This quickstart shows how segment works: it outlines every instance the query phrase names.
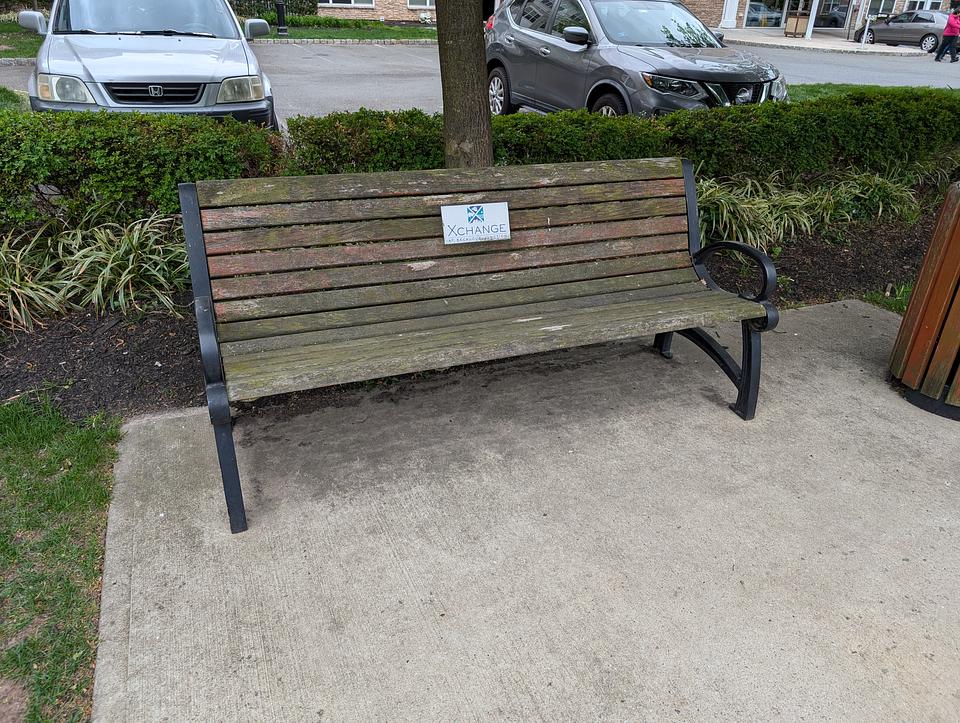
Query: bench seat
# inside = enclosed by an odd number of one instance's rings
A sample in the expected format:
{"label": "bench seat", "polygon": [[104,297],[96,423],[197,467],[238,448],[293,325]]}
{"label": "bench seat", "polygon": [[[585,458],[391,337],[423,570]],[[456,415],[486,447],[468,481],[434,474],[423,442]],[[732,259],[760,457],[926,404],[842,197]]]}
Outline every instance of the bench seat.
{"label": "bench seat", "polygon": [[[767,299],[777,280],[771,261],[756,249],[724,241],[701,248],[693,167],[685,160],[665,158],[509,167],[214,181],[181,185],[180,192],[209,408],[214,427],[231,529],[239,532],[247,527],[233,438],[231,403],[328,386],[599,343],[653,336],[655,348],[668,359],[675,332],[689,339],[716,362],[738,389],[733,411],[746,420],[754,416],[759,391],[760,332],[777,325],[777,312]],[[758,267],[762,283],[755,294],[733,294],[718,288],[706,270],[705,259],[720,251],[735,251]],[[472,212],[482,217],[484,204],[498,204],[489,213],[508,213],[509,238],[475,243],[450,243],[443,234]],[[702,327],[725,322],[740,322],[743,344],[740,364]],[[464,218],[444,227],[441,209]]]}
{"label": "bench seat", "polygon": [[692,282],[647,290],[597,295],[443,315],[227,343],[221,346],[229,399],[246,400],[278,394],[578,346],[647,336],[728,322],[765,318],[766,310],[757,303]]}

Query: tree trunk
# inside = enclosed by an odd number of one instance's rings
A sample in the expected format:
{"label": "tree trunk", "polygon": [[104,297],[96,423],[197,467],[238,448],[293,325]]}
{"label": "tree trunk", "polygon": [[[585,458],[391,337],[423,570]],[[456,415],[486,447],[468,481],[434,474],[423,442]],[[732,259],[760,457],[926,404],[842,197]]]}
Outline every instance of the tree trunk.
{"label": "tree trunk", "polygon": [[445,155],[447,167],[484,167],[493,165],[492,137],[489,104],[487,96],[487,81],[481,0],[439,0],[436,5],[443,106]]}

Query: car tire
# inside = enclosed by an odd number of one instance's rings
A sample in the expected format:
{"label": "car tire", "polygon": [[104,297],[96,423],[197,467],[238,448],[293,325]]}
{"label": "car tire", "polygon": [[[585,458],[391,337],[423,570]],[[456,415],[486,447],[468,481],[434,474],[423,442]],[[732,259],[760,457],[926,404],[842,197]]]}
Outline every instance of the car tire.
{"label": "car tire", "polygon": [[627,109],[626,104],[621,96],[615,93],[606,93],[598,98],[593,104],[590,110],[595,113],[610,117],[617,117],[627,115]]}
{"label": "car tire", "polygon": [[866,34],[866,43],[869,44],[874,44],[875,42],[875,38],[874,33],[872,30],[868,30]]}
{"label": "car tire", "polygon": [[931,33],[922,37],[920,43],[920,47],[928,53],[932,53],[936,50],[939,43],[937,36]]}
{"label": "car tire", "polygon": [[511,101],[511,90],[508,76],[504,68],[500,67],[496,67],[488,74],[488,95],[490,106],[491,115],[507,115],[515,112],[517,108]]}

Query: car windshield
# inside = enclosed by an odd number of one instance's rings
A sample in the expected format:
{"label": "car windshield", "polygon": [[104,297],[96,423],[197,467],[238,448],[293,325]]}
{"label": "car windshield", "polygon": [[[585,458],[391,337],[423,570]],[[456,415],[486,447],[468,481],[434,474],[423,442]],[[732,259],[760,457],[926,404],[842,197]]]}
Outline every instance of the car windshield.
{"label": "car windshield", "polygon": [[624,45],[683,47],[721,47],[719,42],[697,17],[680,4],[658,0],[592,0],[593,6],[606,36],[612,43]]}
{"label": "car windshield", "polygon": [[235,23],[224,0],[136,0],[120,2],[116,0],[61,0],[53,26],[53,32],[67,34],[119,34],[195,35],[199,36],[235,39],[239,37]]}

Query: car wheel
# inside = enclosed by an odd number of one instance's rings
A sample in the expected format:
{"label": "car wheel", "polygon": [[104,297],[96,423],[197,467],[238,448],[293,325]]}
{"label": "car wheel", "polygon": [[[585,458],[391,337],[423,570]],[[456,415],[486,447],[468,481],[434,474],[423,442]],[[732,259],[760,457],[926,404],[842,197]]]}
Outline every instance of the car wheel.
{"label": "car wheel", "polygon": [[866,33],[866,43],[869,44],[874,44],[875,40],[875,38],[873,30],[868,30]]}
{"label": "car wheel", "polygon": [[920,45],[921,49],[929,53],[933,52],[937,48],[938,42],[937,36],[933,34],[926,34],[921,40]]}
{"label": "car wheel", "polygon": [[617,117],[627,115],[627,110],[626,105],[621,96],[614,93],[608,93],[601,96],[596,100],[591,108],[591,111],[607,117]]}
{"label": "car wheel", "polygon": [[509,80],[505,71],[502,67],[496,67],[490,73],[488,77],[488,93],[490,109],[492,115],[506,115],[514,112],[517,108],[510,102],[510,87]]}

